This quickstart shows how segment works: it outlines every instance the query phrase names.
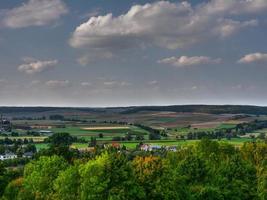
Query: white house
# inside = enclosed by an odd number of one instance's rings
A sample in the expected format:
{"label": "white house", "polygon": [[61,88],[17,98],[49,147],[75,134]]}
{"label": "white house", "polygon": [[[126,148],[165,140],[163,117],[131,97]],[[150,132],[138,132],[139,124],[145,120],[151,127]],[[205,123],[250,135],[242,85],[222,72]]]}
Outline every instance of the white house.
{"label": "white house", "polygon": [[39,130],[41,131],[37,131],[42,135],[50,136],[53,135],[53,132],[49,130]]}
{"label": "white house", "polygon": [[6,153],[2,155],[0,155],[0,160],[4,160],[13,159],[17,158],[17,155],[13,153],[9,152],[10,153]]}
{"label": "white house", "polygon": [[143,151],[151,151],[160,150],[162,147],[159,145],[152,145],[148,144],[145,144],[141,145],[140,149]]}

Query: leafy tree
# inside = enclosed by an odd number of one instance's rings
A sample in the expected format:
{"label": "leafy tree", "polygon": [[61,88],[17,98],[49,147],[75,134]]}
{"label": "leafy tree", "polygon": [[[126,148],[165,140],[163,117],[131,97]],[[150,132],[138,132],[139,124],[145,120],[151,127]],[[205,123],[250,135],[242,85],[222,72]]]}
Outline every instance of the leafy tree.
{"label": "leafy tree", "polygon": [[109,180],[107,191],[108,189],[108,199],[121,200],[125,199],[132,200],[143,199],[144,197],[144,192],[142,188],[137,184],[135,179],[132,166],[128,161],[125,155],[124,154],[115,152],[116,153],[111,153],[109,156],[109,165],[107,165],[106,173],[110,174],[109,175]]}
{"label": "leafy tree", "polygon": [[59,120],[63,121],[64,120],[64,116],[62,115],[56,114],[54,115],[50,115],[49,118],[51,120]]}
{"label": "leafy tree", "polygon": [[57,156],[53,155],[55,156],[47,157],[40,157],[39,160],[33,161],[28,164],[25,166],[24,175],[24,184],[23,182],[24,189],[36,199],[48,199],[52,197],[53,193],[53,183],[56,178],[61,171],[66,169],[67,168],[67,164],[65,160],[61,157]]}
{"label": "leafy tree", "polygon": [[55,191],[54,198],[60,200],[79,199],[79,193],[80,181],[79,166],[77,165],[70,166],[70,167],[64,171],[60,172],[58,177],[57,178],[54,182],[54,189]]}
{"label": "leafy tree", "polygon": [[67,146],[71,145],[74,139],[69,133],[56,133],[54,134],[48,138],[48,141],[51,145],[52,146],[56,147],[61,146]]}
{"label": "leafy tree", "polygon": [[27,144],[25,148],[24,147],[24,152],[31,152],[35,153],[37,150],[36,151],[36,146],[33,144]]}
{"label": "leafy tree", "polygon": [[103,154],[94,160],[90,161],[84,165],[81,165],[80,169],[79,170],[81,178],[80,196],[81,200],[88,200],[103,199],[107,199],[107,192],[106,190],[109,180],[108,176],[106,172],[106,167],[109,163],[108,154]]}
{"label": "leafy tree", "polygon": [[256,197],[257,184],[256,169],[249,163],[241,159],[241,155],[235,154],[228,160],[223,161],[218,170],[212,181],[214,185],[218,187],[223,193],[225,199],[239,199],[246,200],[255,199]]}
{"label": "leafy tree", "polygon": [[4,154],[6,149],[5,150],[5,146],[4,145],[0,145],[0,154]]}
{"label": "leafy tree", "polygon": [[50,143],[49,148],[50,149],[40,151],[38,154],[40,156],[47,156],[56,155],[64,157],[66,160],[71,161],[74,156],[75,152],[70,150],[69,146],[74,142],[75,138],[74,138],[68,133],[55,133],[46,140]]}
{"label": "leafy tree", "polygon": [[18,199],[19,193],[22,188],[23,180],[23,178],[20,178],[16,179],[10,182],[5,189],[3,197],[4,200],[13,200]]}
{"label": "leafy tree", "polygon": [[204,182],[206,177],[208,173],[207,167],[205,161],[202,159],[197,155],[193,154],[194,155],[188,155],[185,159],[181,161],[178,167],[178,173],[186,177],[187,183],[191,184],[200,183]]}
{"label": "leafy tree", "polygon": [[204,158],[208,158],[212,153],[218,154],[219,152],[219,146],[218,142],[210,140],[206,138],[203,138],[198,144],[197,142],[196,148],[197,152],[199,152]]}
{"label": "leafy tree", "polygon": [[161,197],[157,195],[156,189],[157,185],[160,181],[160,178],[163,174],[164,168],[162,160],[158,157],[150,155],[150,156],[143,157],[139,157],[139,156],[134,159],[132,164],[137,181],[144,189],[146,195],[146,199],[157,199]]}
{"label": "leafy tree", "polygon": [[193,187],[193,199],[202,200],[224,200],[224,198],[219,188],[214,187],[210,186],[204,186],[200,185],[202,186],[197,186]]}
{"label": "leafy tree", "polygon": [[90,138],[89,147],[95,147],[97,145],[97,141],[95,137],[92,137]]}
{"label": "leafy tree", "polygon": [[8,182],[5,177],[6,171],[6,170],[4,166],[2,161],[0,161],[0,195],[1,197],[3,193],[5,188],[8,183]]}

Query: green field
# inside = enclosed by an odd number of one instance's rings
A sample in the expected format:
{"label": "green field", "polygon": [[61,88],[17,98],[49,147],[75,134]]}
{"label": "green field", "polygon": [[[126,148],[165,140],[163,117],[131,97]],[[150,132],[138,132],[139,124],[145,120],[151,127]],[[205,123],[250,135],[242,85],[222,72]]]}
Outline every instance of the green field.
{"label": "green field", "polygon": [[[201,140],[180,140],[178,141],[167,140],[163,141],[145,141],[142,143],[149,144],[164,146],[181,146],[191,144],[193,144]],[[231,140],[223,139],[218,142],[225,142],[233,145],[237,147],[239,147],[245,142],[249,142],[253,141],[252,139],[248,138],[232,138]],[[128,148],[134,148],[140,143],[136,142],[122,142],[119,144],[121,144],[127,147]],[[217,139],[216,141],[218,141]]]}
{"label": "green field", "polygon": [[236,126],[236,124],[231,124],[223,123],[216,128],[218,129],[229,129],[237,127]]}
{"label": "green field", "polygon": [[48,144],[44,143],[36,143],[35,145],[38,152],[40,149],[44,149],[48,148]]}
{"label": "green field", "polygon": [[[200,140],[181,140],[177,141],[167,140],[161,141],[144,141],[143,143],[147,144],[165,146],[182,146],[192,144],[194,144]],[[223,139],[218,142],[223,142],[231,144],[237,147],[238,147],[242,146],[244,142],[251,142],[252,140],[253,139],[245,138],[234,138],[230,140]],[[135,141],[131,141],[125,142],[125,141],[123,142],[117,142],[119,143],[127,148],[132,149],[136,148],[136,146],[140,143]],[[86,143],[76,143],[72,144],[73,149],[74,148],[84,148],[88,147],[88,144]],[[48,148],[48,144],[42,143],[37,143],[36,146],[37,150]],[[217,139],[216,141],[218,141]]]}
{"label": "green field", "polygon": [[[96,137],[99,140],[112,140],[113,137],[117,137],[117,136],[121,137],[128,133],[130,133],[133,135],[147,135],[148,133],[147,131],[142,129],[138,127],[132,126],[126,127],[125,125],[125,128],[120,128],[116,129],[116,126],[112,125],[115,126],[107,130],[107,126],[103,126],[103,129],[101,129],[101,126],[94,126],[97,128],[95,129],[94,130],[93,127],[89,127],[93,129],[88,130],[85,129],[90,126],[66,126],[66,128],[52,128],[51,131],[55,132],[53,133],[57,133],[64,132],[69,133],[74,136],[85,138],[87,140],[88,140],[92,137]],[[103,134],[103,138],[99,138],[99,134]]]}

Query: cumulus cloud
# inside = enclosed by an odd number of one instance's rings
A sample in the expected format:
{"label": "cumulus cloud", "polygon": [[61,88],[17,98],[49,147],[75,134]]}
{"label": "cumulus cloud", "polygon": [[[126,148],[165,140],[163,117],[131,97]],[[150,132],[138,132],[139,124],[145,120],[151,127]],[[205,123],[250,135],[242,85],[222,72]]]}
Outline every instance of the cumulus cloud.
{"label": "cumulus cloud", "polygon": [[24,72],[28,74],[33,74],[42,72],[48,70],[53,69],[58,63],[58,61],[56,60],[50,60],[44,61],[38,60],[31,58],[25,58],[23,59],[25,63],[19,66],[18,65],[18,70],[22,72]]}
{"label": "cumulus cloud", "polygon": [[208,14],[217,15],[227,14],[228,15],[236,15],[253,14],[257,14],[263,12],[267,10],[267,2],[264,0],[215,0],[211,0],[209,3],[201,7],[200,8],[201,12]]}
{"label": "cumulus cloud", "polygon": [[144,5],[135,5],[130,8],[128,12],[119,16],[115,16],[111,13],[105,15],[90,17],[88,21],[78,26],[75,30],[70,40],[70,45],[75,48],[90,49],[106,49],[110,50],[123,49],[138,47],[157,46],[170,49],[175,49],[216,38],[224,38],[236,33],[245,28],[258,25],[258,21],[254,19],[244,20],[238,21],[236,16],[243,15],[258,15],[259,13],[267,10],[267,0],[231,0],[227,1],[221,0],[213,0],[193,6],[189,2],[172,3],[168,1],[161,1],[153,3],[148,3]]}
{"label": "cumulus cloud", "polygon": [[31,26],[41,26],[49,24],[57,20],[63,15],[69,12],[65,4],[62,0],[29,0],[28,2],[23,4],[20,6],[7,11],[5,16],[3,20],[4,25],[11,28],[21,28]]}
{"label": "cumulus cloud", "polygon": [[50,80],[45,83],[45,85],[49,86],[47,87],[56,88],[60,88],[70,86],[70,81],[68,80]]}
{"label": "cumulus cloud", "polygon": [[263,53],[251,53],[253,54],[248,54],[241,58],[238,62],[238,63],[249,64],[251,63],[264,64],[262,63],[266,64],[267,62],[267,54]]}
{"label": "cumulus cloud", "polygon": [[162,59],[158,61],[158,63],[163,64],[169,64],[178,67],[182,67],[198,65],[207,64],[219,64],[221,61],[221,59],[219,58],[214,59],[209,57],[203,56],[194,56],[192,57],[183,56],[179,57],[171,57]]}
{"label": "cumulus cloud", "polygon": [[229,19],[224,19],[219,21],[221,25],[214,29],[214,32],[218,34],[221,37],[227,37],[234,34],[238,32],[242,29],[248,27],[253,27],[258,26],[258,20],[251,20],[242,22],[238,21],[236,21]]}

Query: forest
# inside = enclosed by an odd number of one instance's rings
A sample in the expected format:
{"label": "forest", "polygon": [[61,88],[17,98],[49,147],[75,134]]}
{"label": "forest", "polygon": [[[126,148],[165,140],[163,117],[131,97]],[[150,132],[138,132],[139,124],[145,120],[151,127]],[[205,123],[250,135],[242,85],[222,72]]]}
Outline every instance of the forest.
{"label": "forest", "polygon": [[205,138],[195,144],[180,147],[177,152],[171,152],[164,149],[149,152],[134,150],[130,151],[123,148],[97,148],[92,152],[79,153],[69,149],[72,139],[68,134],[60,134],[50,138],[51,142],[49,149],[38,152],[33,160],[26,164],[24,168],[4,168],[3,163],[0,163],[0,184],[2,200],[11,200],[15,199],[26,200],[44,200],[53,199],[62,200],[79,199],[83,200],[106,199],[112,200],[151,199],[160,200],[164,199],[191,200],[214,200],[219,199],[238,200],[267,199],[267,142],[245,142],[242,147],[237,148],[227,143],[210,140]]}

